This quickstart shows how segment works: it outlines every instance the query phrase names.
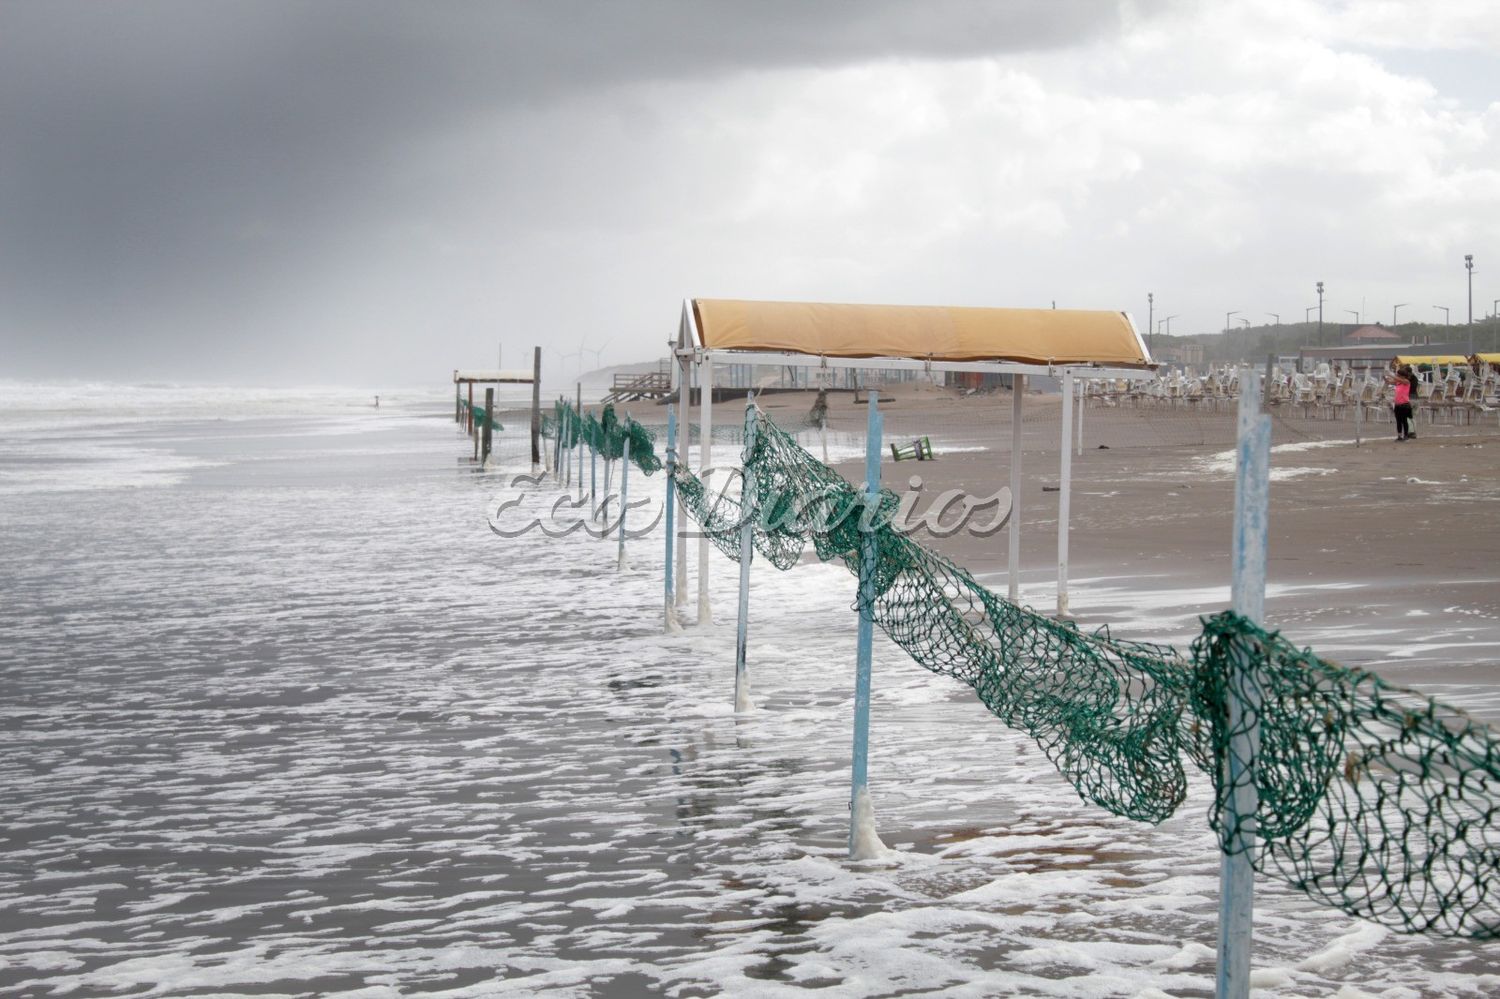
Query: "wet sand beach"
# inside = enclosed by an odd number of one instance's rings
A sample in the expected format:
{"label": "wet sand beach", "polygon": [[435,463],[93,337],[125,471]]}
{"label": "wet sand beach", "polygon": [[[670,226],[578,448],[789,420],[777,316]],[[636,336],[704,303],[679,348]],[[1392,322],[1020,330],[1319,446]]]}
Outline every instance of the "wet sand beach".
{"label": "wet sand beach", "polygon": [[[753,567],[749,653],[755,711],[732,710],[736,565],[715,554],[709,566],[714,621],[662,634],[661,530],[629,543],[633,571],[617,572],[614,545],[564,528],[500,539],[489,528],[500,502],[553,504],[556,485],[525,483],[524,434],[506,436],[498,468],[478,469],[444,398],[383,398],[379,414],[314,399],[308,412],[223,420],[216,399],[186,405],[176,418],[103,421],[86,453],[50,418],[11,427],[5,438],[5,597],[0,622],[0,991],[22,996],[841,996],[1201,996],[1211,994],[1217,883],[1207,784],[1194,772],[1186,801],[1160,826],[1128,821],[1081,802],[1031,740],[999,724],[963,685],[929,673],[877,636],[871,774],[879,834],[898,852],[886,862],[849,864],[846,855],[854,629],[852,577],[840,566]],[[1415,529],[1408,541],[1416,584],[1374,583],[1347,538],[1380,538],[1390,505],[1379,454],[1296,453],[1295,463],[1362,470],[1278,483],[1272,529],[1301,531],[1275,549],[1268,613],[1288,633],[1496,718],[1493,531],[1433,552]],[[1227,475],[1201,465],[1226,448],[1218,424],[1110,423],[1090,411],[1075,485],[1074,608],[1080,622],[1155,641],[1188,641],[1200,615],[1226,603]],[[1392,933],[1260,878],[1254,963],[1258,995],[1490,996],[1498,987],[1493,944]],[[898,431],[934,433],[939,461],[898,467],[934,483],[1005,480],[1004,453],[950,450],[1009,438],[962,409],[925,412],[897,397],[888,410]],[[1462,444],[1436,433],[1400,455],[1434,454],[1424,478],[1475,482],[1473,498],[1446,508],[1436,487],[1410,485],[1407,518],[1484,517],[1495,476],[1461,464]],[[1042,609],[1052,597],[1053,462],[1028,455],[1024,599]],[[1003,591],[1004,533],[977,545],[950,540],[953,556]],[[1300,488],[1370,492],[1367,526]],[[1088,449],[1148,432],[1195,442]],[[632,494],[660,503],[660,476],[631,479]],[[1040,398],[1027,443],[1053,434]]]}
{"label": "wet sand beach", "polygon": [[[1422,679],[1487,681],[1500,675],[1500,434],[1492,413],[1482,427],[1419,424],[1418,439],[1397,444],[1389,422],[1365,424],[1357,447],[1353,420],[1322,421],[1274,410],[1267,622],[1351,665],[1378,667],[1410,683]],[[1074,436],[1069,552],[1069,579],[1108,578],[1118,586],[1172,592],[1221,588],[1226,606],[1234,496],[1234,413],[1091,407],[1085,411],[1082,453]],[[891,440],[931,436],[937,460],[886,462],[882,481],[900,493],[920,478],[919,515],[947,489],[987,496],[1009,483],[1010,392],[968,398],[929,387],[892,385],[882,407]],[[1023,599],[1041,611],[1056,611],[1060,396],[1031,393],[1024,403],[1021,518]],[[1008,541],[1004,531],[985,539],[967,533],[925,541],[1004,592]],[[1144,639],[1136,624],[1073,592],[1069,610],[1080,624],[1107,623]],[[862,433],[865,407],[832,393],[830,426],[835,432]],[[762,400],[773,418],[797,419],[812,403],[797,395]],[[850,482],[863,479],[863,462],[851,458],[835,466]]]}

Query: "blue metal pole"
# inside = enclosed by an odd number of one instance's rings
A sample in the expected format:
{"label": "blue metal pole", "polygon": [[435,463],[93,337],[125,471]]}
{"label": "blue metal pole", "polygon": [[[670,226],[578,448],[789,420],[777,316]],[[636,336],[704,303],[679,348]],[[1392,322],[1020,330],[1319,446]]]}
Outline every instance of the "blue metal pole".
{"label": "blue metal pole", "polygon": [[859,605],[853,737],[851,817],[848,853],[852,859],[859,859],[858,838],[861,814],[868,806],[867,769],[870,710],[873,631],[873,605],[876,595],[877,538],[874,521],[880,492],[883,419],[878,410],[878,391],[871,390],[869,400],[867,435],[865,508],[861,513],[861,544],[859,570]]}
{"label": "blue metal pole", "polygon": [[[1234,668],[1229,678],[1228,719],[1230,742],[1224,778],[1232,792],[1227,812],[1220,820],[1232,838],[1221,856],[1221,894],[1216,995],[1220,999],[1248,999],[1253,921],[1253,872],[1251,856],[1257,834],[1258,792],[1254,782],[1254,765],[1259,743],[1260,692],[1250,667],[1251,650],[1242,645],[1237,649]],[[1233,551],[1232,606],[1235,612],[1258,624],[1263,623],[1267,549],[1270,419],[1259,411],[1258,373],[1247,367],[1240,372],[1241,395],[1238,422],[1238,450]]]}
{"label": "blue metal pole", "polygon": [[675,623],[674,592],[675,498],[675,484],[677,433],[674,405],[668,404],[667,415],[665,526],[664,583],[664,629],[671,632]]}
{"label": "blue metal pole", "polygon": [[754,508],[755,482],[750,460],[755,441],[756,427],[756,411],[753,396],[747,397],[744,426],[743,472],[742,479],[738,609],[735,672],[735,708],[737,712],[751,709],[746,661],[750,570],[754,552],[753,537],[757,512]]}
{"label": "blue metal pole", "polygon": [[627,413],[621,426],[626,430],[623,448],[621,487],[619,510],[620,517],[618,539],[617,569],[622,571],[628,568],[625,545],[626,535],[626,516],[628,508],[628,477],[630,462],[630,437],[628,431],[630,419]]}
{"label": "blue metal pole", "polygon": [[[566,471],[564,486],[570,493],[574,472],[573,448],[569,447],[563,449]],[[576,412],[565,402],[565,420],[570,436],[576,424]]]}

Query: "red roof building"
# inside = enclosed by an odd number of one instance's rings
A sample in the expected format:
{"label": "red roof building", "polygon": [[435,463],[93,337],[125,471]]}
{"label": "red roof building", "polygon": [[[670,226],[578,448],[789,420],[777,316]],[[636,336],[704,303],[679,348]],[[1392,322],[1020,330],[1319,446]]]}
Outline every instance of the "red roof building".
{"label": "red roof building", "polygon": [[1397,342],[1402,339],[1399,335],[1380,325],[1363,325],[1356,328],[1343,338],[1344,343],[1354,345],[1391,342]]}

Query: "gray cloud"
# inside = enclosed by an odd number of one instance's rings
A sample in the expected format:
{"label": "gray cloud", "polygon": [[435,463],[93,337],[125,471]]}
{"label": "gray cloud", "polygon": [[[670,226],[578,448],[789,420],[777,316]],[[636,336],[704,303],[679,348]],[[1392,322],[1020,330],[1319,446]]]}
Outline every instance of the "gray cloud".
{"label": "gray cloud", "polygon": [[[1047,0],[1001,4],[955,0],[845,4],[702,2],[587,3],[135,2],[131,3],[8,2],[0,10],[0,254],[1,329],[13,364],[36,371],[97,360],[116,370],[145,358],[191,368],[258,352],[227,351],[226,343],[255,338],[294,355],[307,345],[287,342],[290,301],[319,296],[320,275],[360,268],[350,255],[375,252],[366,276],[375,285],[409,265],[398,248],[371,247],[407,214],[461,216],[475,190],[433,191],[409,164],[429,145],[470,129],[476,163],[503,158],[504,118],[623,84],[886,58],[958,56],[1070,44],[1116,27],[1122,15],[1109,4]],[[606,176],[541,177],[512,175],[514,208],[570,201],[552,195],[558,181],[593,186],[609,183]],[[567,144],[586,160],[588,136],[531,134],[527,141]],[[329,329],[299,336],[342,339],[349,331]],[[448,183],[454,173],[440,170],[430,181]],[[313,309],[332,323],[338,308]]]}
{"label": "gray cloud", "polygon": [[[1344,53],[1325,8],[1306,0],[1203,8],[1180,3],[1032,2],[617,2],[439,3],[0,0],[0,374],[303,380],[415,380],[541,342],[561,353],[610,340],[615,359],[647,357],[666,336],[683,294],[1032,305],[1063,297],[1066,304],[1129,307],[1148,289],[1206,329],[1225,308],[1296,310],[1315,276],[1352,293],[1361,274],[1409,280],[1414,259],[1436,274],[1492,204],[1495,123],[1478,101],[1460,114],[1439,94]],[[1380,37],[1400,36],[1387,11]],[[1483,79],[1486,56],[1467,57]]]}

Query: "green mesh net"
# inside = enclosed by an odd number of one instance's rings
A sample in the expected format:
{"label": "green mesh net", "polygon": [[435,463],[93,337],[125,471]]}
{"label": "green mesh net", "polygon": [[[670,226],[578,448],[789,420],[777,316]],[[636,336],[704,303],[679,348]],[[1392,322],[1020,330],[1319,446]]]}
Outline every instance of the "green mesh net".
{"label": "green mesh net", "polygon": [[548,439],[558,440],[562,450],[571,450],[577,446],[580,435],[580,424],[575,411],[572,406],[562,401],[554,403],[553,412],[544,414],[542,418],[541,434]]}
{"label": "green mesh net", "polygon": [[574,408],[566,402],[559,402],[552,417],[551,434],[562,433],[564,448],[569,449],[576,446],[581,438],[584,444],[602,457],[612,460],[622,459],[625,454],[625,442],[629,441],[629,461],[644,473],[649,475],[663,468],[663,462],[655,452],[656,432],[627,416],[619,418],[612,405],[605,405],[599,417],[588,411],[580,418]]}
{"label": "green mesh net", "polygon": [[[812,456],[762,414],[757,415],[736,481],[716,493],[681,466],[674,473],[683,508],[722,552],[738,560],[741,529],[749,519],[754,550],[782,570],[799,563],[810,541],[819,560],[839,560],[857,574],[862,516],[876,533],[878,556],[871,614],[875,623],[922,667],[967,683],[996,718],[1029,735],[1083,799],[1131,819],[1160,823],[1185,799],[1188,760],[1211,776],[1217,800],[1209,820],[1227,850],[1249,849],[1254,867],[1347,912],[1405,930],[1492,939],[1500,934],[1500,808],[1496,794],[1500,760],[1493,733],[1459,711],[1365,673],[1331,664],[1230,613],[1208,618],[1188,657],[1169,647],[1118,640],[1103,629],[1090,634],[1009,602],[978,584],[964,568],[917,544],[890,523],[897,497],[884,490],[871,511],[858,490]],[[1260,741],[1251,771],[1260,801],[1254,815],[1236,816],[1227,778],[1233,716]],[[1231,683],[1234,662],[1247,663],[1248,681]]]}
{"label": "green mesh net", "polygon": [[[1240,816],[1225,808],[1236,788],[1222,778],[1214,784],[1219,805],[1209,818],[1225,850],[1249,849],[1254,867],[1332,905],[1403,930],[1490,939],[1500,935],[1500,808],[1497,798],[1500,752],[1494,732],[1465,713],[1412,690],[1392,686],[1370,672],[1332,664],[1229,612],[1204,620],[1204,631],[1194,646],[1193,714],[1205,720],[1196,733],[1211,774],[1226,774],[1232,737],[1238,732],[1254,732],[1260,740],[1253,767],[1243,778],[1255,784],[1260,803],[1253,816]],[[1248,696],[1239,694],[1231,681],[1236,664],[1246,671]],[[1230,725],[1231,704],[1238,708],[1239,725]]]}
{"label": "green mesh net", "polygon": [[663,468],[662,460],[656,455],[654,448],[656,437],[655,432],[627,416],[622,426],[622,436],[628,438],[629,444],[628,452],[631,463],[635,465],[644,473],[649,475]]}

